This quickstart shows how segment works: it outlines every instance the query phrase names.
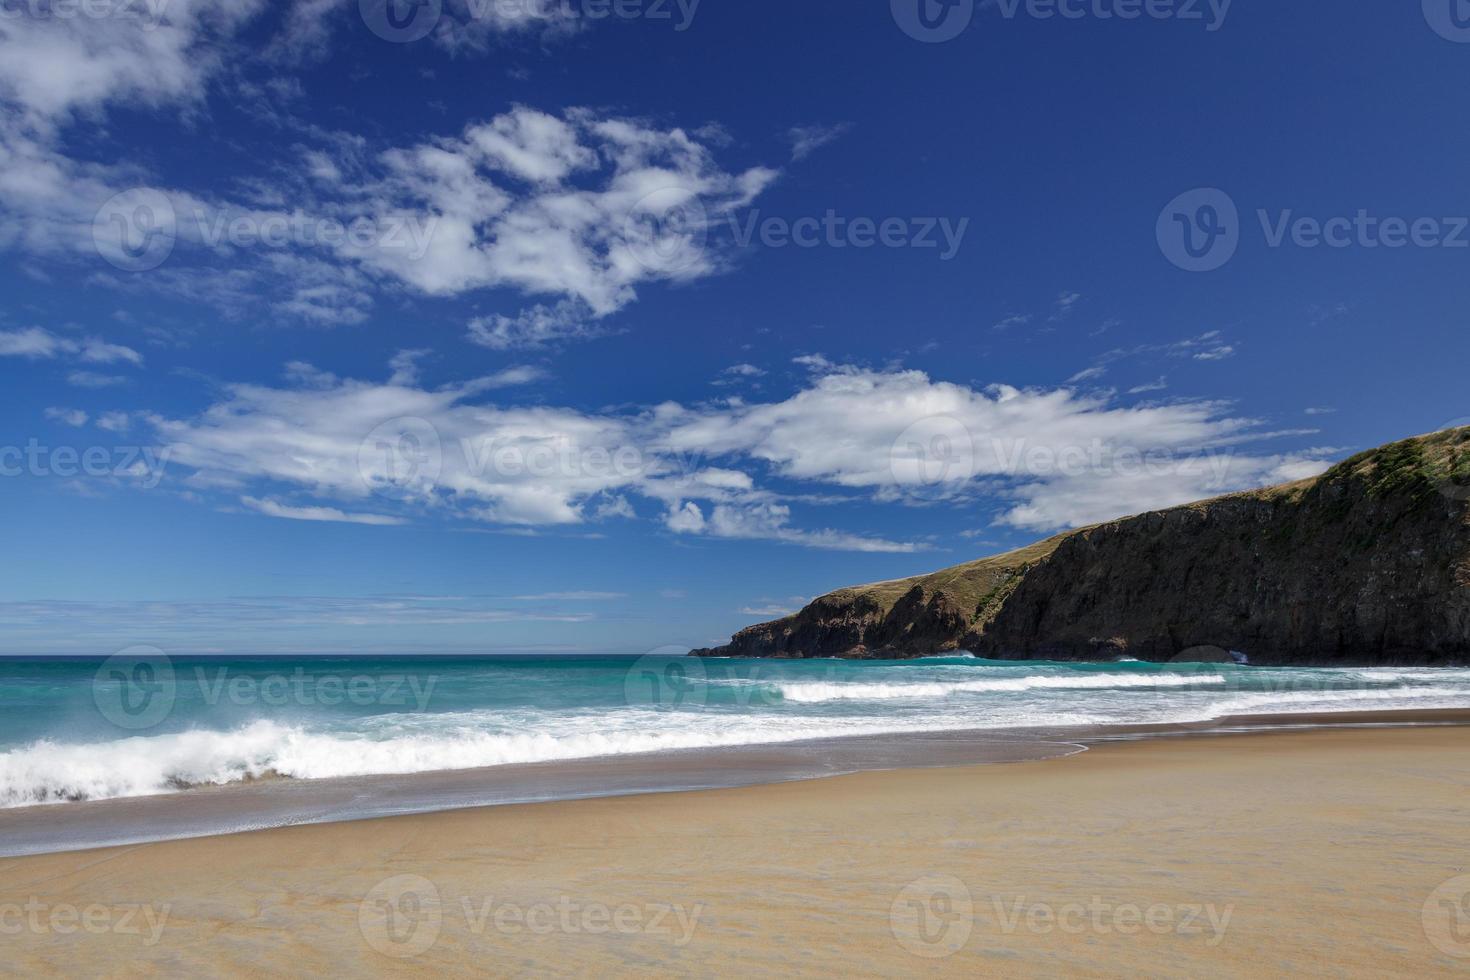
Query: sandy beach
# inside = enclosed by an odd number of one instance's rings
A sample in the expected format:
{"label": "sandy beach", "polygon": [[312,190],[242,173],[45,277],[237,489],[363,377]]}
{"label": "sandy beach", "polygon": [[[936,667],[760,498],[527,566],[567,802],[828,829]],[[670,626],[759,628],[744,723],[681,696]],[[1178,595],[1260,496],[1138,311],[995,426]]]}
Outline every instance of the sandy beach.
{"label": "sandy beach", "polygon": [[772,786],[467,810],[12,859],[0,861],[0,919],[7,972],[124,976],[479,972],[494,975],[889,975],[936,971],[946,975],[1071,976],[1449,975],[1470,965],[1470,727],[1218,735],[1105,744],[1066,759],[978,767],[877,772]]}

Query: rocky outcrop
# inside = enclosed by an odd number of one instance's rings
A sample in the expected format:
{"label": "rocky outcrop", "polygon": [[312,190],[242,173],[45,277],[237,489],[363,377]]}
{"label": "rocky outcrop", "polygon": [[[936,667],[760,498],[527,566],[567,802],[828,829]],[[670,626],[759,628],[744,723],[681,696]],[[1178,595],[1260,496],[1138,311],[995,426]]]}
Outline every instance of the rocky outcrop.
{"label": "rocky outcrop", "polygon": [[1441,664],[1470,662],[1470,429],[1458,429],[1397,443],[1351,458],[1313,480],[1186,505],[1064,534],[1028,548],[917,578],[846,589],[822,597],[794,616],[742,630],[728,646],[698,654],[763,657],[905,658],[964,649],[992,659],[1171,659],[1202,645],[1243,652],[1256,664]]}

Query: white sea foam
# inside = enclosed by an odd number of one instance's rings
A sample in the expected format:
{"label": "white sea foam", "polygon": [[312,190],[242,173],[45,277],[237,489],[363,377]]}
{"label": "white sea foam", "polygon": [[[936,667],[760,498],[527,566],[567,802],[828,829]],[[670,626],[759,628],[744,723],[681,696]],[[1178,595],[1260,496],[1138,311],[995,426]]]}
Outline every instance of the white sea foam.
{"label": "white sea foam", "polygon": [[[37,743],[0,754],[0,807],[159,794],[199,785],[217,785],[274,775],[303,779],[398,774],[601,757],[682,749],[714,748],[911,731],[935,731],[964,727],[964,719],[936,715],[924,721],[903,718],[719,717],[701,713],[673,714],[631,708],[596,720],[543,719],[539,730],[508,731],[486,718],[478,729],[458,713],[452,722],[435,727],[432,715],[402,718],[414,735],[370,739],[358,731],[314,731],[263,720],[229,732],[198,731],[86,744]],[[1007,713],[1005,726],[1096,724],[1103,719],[1081,713]],[[374,719],[373,729],[391,728],[392,717]]]}
{"label": "white sea foam", "polygon": [[689,749],[768,744],[859,735],[1204,721],[1229,715],[1470,706],[1470,672],[1413,669],[1269,672],[1068,670],[1054,667],[929,665],[854,671],[862,680],[749,678],[710,681],[715,688],[751,688],[770,696],[716,700],[670,712],[647,707],[471,708],[456,711],[261,719],[222,731],[208,728],[80,743],[41,739],[0,752],[0,806],[160,794],[196,785],[223,784],[275,774],[300,779],[416,773]]}
{"label": "white sea foam", "polygon": [[1222,675],[1202,674],[1078,674],[1073,676],[1041,675],[966,681],[878,684],[827,682],[790,682],[777,685],[784,700],[801,703],[816,703],[841,700],[905,700],[947,697],[958,694],[1014,692],[1041,690],[1069,690],[1143,688],[1200,688],[1223,687],[1226,682]]}

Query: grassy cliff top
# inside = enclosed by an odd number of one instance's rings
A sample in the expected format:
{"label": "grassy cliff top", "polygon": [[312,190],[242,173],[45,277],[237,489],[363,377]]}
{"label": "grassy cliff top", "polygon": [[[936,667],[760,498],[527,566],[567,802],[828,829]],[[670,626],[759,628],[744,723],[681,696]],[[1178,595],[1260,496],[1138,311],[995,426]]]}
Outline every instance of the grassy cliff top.
{"label": "grassy cliff top", "polygon": [[[1358,454],[1334,466],[1321,476],[1270,487],[1243,491],[1170,509],[1205,508],[1218,501],[1244,497],[1253,499],[1300,498],[1302,494],[1321,482],[1339,479],[1366,480],[1370,494],[1408,493],[1424,495],[1450,480],[1470,493],[1470,427],[1461,427],[1407,439]],[[917,586],[930,596],[943,591],[964,608],[980,609],[1011,581],[1018,571],[1050,555],[1067,537],[1090,530],[1084,528],[1065,532],[1026,547],[919,576],[839,589],[817,600],[831,604],[845,604],[862,597],[872,598],[886,615],[901,598]]]}

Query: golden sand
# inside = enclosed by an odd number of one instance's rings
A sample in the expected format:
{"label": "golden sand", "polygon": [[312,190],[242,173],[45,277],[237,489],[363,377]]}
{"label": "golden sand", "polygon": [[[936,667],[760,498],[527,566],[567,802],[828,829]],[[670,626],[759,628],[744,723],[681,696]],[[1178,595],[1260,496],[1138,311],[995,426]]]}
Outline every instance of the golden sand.
{"label": "golden sand", "polygon": [[461,973],[570,976],[825,976],[939,974],[1022,976],[1433,976],[1470,971],[1470,727],[1197,737],[1109,744],[1068,759],[1011,765],[869,773],[798,784],[460,811],[0,861],[0,969],[33,975],[319,975]]}

